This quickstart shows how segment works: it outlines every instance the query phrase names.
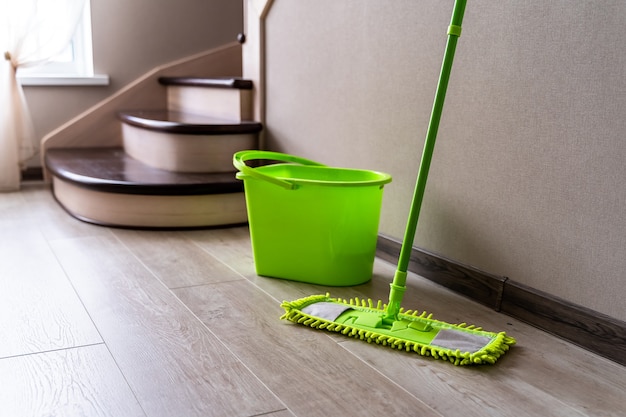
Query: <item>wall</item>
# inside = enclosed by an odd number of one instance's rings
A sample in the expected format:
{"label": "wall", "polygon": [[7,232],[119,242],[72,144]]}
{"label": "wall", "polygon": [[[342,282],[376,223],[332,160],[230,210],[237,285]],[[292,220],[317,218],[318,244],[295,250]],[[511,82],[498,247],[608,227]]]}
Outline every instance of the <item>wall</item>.
{"label": "wall", "polygon": [[[624,273],[626,266],[626,185],[626,140],[626,48],[622,48],[622,28],[626,26],[626,1],[554,0],[504,1],[469,0],[448,92],[415,245],[457,261],[511,279],[621,320],[626,320]],[[453,2],[436,0],[395,0],[389,3],[375,0],[321,0],[298,1],[274,0],[265,24],[266,136],[268,147],[332,164],[390,172],[395,180],[386,187],[380,233],[402,238],[445,43]]]}
{"label": "wall", "polygon": [[[238,33],[242,31],[243,19],[242,2],[227,0],[91,0],[92,22],[95,73],[109,74],[111,82],[108,87],[23,87],[32,113],[37,133],[40,138],[57,127],[109,96],[153,68],[234,41]],[[29,165],[39,165],[39,157],[35,156]]]}

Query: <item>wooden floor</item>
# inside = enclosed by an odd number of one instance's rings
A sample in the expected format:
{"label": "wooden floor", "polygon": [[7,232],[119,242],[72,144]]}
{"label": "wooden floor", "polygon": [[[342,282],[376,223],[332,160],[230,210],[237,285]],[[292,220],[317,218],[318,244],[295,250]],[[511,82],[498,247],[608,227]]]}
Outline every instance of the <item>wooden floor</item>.
{"label": "wooden floor", "polygon": [[470,301],[417,276],[410,276],[403,306],[434,313],[434,317],[449,322],[469,322],[494,331],[504,330],[519,341],[494,367],[461,367],[280,321],[280,301],[330,291],[332,296],[357,296],[386,299],[394,266],[377,259],[374,279],[365,285],[347,288],[329,288],[255,276],[247,228],[173,232],[138,231],[104,228],[83,223],[68,216],[53,200],[49,189],[41,183],[30,183],[17,193],[0,194],[0,415],[10,417],[60,416],[170,417],[217,416],[516,416],[626,416],[626,368]]}

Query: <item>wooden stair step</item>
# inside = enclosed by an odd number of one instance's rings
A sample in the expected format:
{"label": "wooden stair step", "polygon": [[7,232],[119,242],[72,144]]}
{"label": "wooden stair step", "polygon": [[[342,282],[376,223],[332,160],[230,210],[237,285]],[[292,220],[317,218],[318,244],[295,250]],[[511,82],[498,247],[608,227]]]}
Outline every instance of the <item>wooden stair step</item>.
{"label": "wooden stair step", "polygon": [[242,182],[236,179],[234,173],[185,173],[163,170],[149,166],[129,156],[120,148],[92,148],[90,149],[50,149],[46,154],[46,166],[55,176],[83,187],[102,191],[133,194],[154,195],[183,195],[212,194],[242,192],[243,188]]}
{"label": "wooden stair step", "polygon": [[233,172],[232,155],[238,151],[258,148],[258,132],[263,128],[261,123],[250,121],[233,121],[173,111],[130,111],[119,113],[120,119],[124,121],[122,128],[123,148],[130,156],[152,167],[170,171],[199,173],[218,172]]}
{"label": "wooden stair step", "polygon": [[168,77],[164,76],[159,78],[158,80],[162,85],[171,86],[189,86],[198,87],[221,88],[225,88],[245,90],[249,90],[253,88],[253,81],[237,77],[200,78],[196,77]]}
{"label": "wooden stair step", "polygon": [[160,77],[159,82],[167,88],[167,106],[169,110],[199,114],[237,121],[254,119],[253,104],[253,81],[235,77],[208,78],[186,77]]}
{"label": "wooden stair step", "polygon": [[192,134],[215,135],[259,133],[262,129],[262,124],[254,121],[233,121],[219,118],[169,110],[135,110],[131,111],[122,111],[117,113],[120,120],[128,124],[146,129],[172,133]]}
{"label": "wooden stair step", "polygon": [[167,171],[149,166],[129,156],[120,148],[92,148],[88,149],[51,149],[46,152],[45,165],[52,175],[54,196],[67,212],[80,220],[102,225],[123,227],[169,229],[220,226],[247,223],[247,216],[242,182],[236,179],[234,173],[184,173]]}

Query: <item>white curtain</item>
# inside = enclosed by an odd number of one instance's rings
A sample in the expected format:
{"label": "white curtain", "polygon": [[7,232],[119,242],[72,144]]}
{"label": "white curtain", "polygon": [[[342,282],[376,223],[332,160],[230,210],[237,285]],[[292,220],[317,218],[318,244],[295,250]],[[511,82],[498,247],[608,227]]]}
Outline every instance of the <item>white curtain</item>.
{"label": "white curtain", "polygon": [[19,190],[21,167],[39,149],[30,115],[21,86],[17,83],[16,72],[18,67],[35,65],[46,62],[63,51],[70,43],[82,13],[85,0],[0,0],[0,191]]}

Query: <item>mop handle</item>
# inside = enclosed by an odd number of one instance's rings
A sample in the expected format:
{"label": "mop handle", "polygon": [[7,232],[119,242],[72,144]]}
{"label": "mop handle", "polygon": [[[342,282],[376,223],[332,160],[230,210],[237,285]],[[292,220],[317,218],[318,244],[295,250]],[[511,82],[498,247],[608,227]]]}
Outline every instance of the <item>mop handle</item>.
{"label": "mop handle", "polygon": [[462,22],[466,4],[466,0],[455,0],[451,21],[448,31],[448,37],[437,88],[425,141],[416,184],[396,272],[392,283],[387,310],[387,316],[396,316],[399,311],[403,295],[406,288],[406,278],[420,211],[422,203],[436,139],[449,79],[458,37],[460,37]]}

